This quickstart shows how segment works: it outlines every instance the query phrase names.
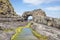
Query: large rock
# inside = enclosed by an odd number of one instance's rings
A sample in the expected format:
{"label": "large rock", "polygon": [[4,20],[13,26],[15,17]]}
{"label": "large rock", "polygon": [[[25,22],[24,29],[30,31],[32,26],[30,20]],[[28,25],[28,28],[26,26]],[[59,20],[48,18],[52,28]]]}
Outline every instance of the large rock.
{"label": "large rock", "polygon": [[34,9],[36,10],[24,12],[22,16],[24,19],[24,20],[28,20],[28,17],[31,16],[34,18],[34,17],[39,16],[46,16],[46,15],[44,11],[40,9]]}
{"label": "large rock", "polygon": [[46,16],[45,12],[43,10],[39,9],[35,9],[35,10],[24,12],[22,16],[23,18],[23,20],[28,20],[28,17],[31,16],[34,18],[32,20],[37,23],[42,24],[49,26],[56,27],[56,28],[60,28],[60,20],[58,18],[54,18]]}
{"label": "large rock", "polygon": [[9,1],[10,0],[0,0],[0,16],[3,16],[1,15],[6,16],[13,16],[14,15],[15,17],[16,13],[14,11],[13,7],[12,6]]}
{"label": "large rock", "polygon": [[44,25],[42,24],[38,24],[34,22],[32,22],[31,28],[35,31],[41,35],[47,36],[47,40],[60,40],[60,30],[56,28],[49,26]]}
{"label": "large rock", "polygon": [[11,21],[9,22],[14,21],[23,21],[23,18],[20,16],[19,16],[15,13],[13,8],[9,1],[10,0],[0,0],[0,22],[7,22]]}
{"label": "large rock", "polygon": [[35,16],[33,20],[33,21],[37,23],[42,24],[49,26],[55,27],[60,29],[60,20],[58,18],[54,18],[46,16],[45,17],[41,16]]}

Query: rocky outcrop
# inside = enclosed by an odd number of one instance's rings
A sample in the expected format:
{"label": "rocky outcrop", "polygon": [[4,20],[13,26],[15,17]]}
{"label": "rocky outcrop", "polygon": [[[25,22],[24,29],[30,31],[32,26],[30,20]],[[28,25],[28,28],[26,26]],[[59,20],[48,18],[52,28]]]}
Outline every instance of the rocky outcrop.
{"label": "rocky outcrop", "polygon": [[24,19],[24,20],[28,20],[28,17],[31,16],[34,18],[34,17],[39,16],[46,16],[45,12],[44,11],[40,9],[36,9],[36,10],[24,12],[22,16]]}
{"label": "rocky outcrop", "polygon": [[31,28],[39,34],[45,36],[47,36],[47,40],[60,40],[60,30],[54,27],[49,26],[41,24],[38,24],[34,22],[32,22],[31,27]]}
{"label": "rocky outcrop", "polygon": [[39,16],[41,17],[37,16],[32,20],[37,23],[42,24],[49,26],[55,27],[59,29],[60,29],[60,20],[58,18],[54,18],[45,16],[46,17]]}
{"label": "rocky outcrop", "polygon": [[20,16],[19,16],[15,13],[13,8],[9,1],[10,0],[0,0],[0,22],[5,22],[18,21],[23,21],[23,18]]}
{"label": "rocky outcrop", "polygon": [[16,14],[14,11],[14,10],[12,6],[9,1],[10,0],[0,0],[0,16],[3,16],[1,15],[6,16],[15,16]]}
{"label": "rocky outcrop", "polygon": [[[32,16],[33,17],[31,25],[31,28],[39,34],[43,36],[47,36],[47,40],[60,40],[60,19],[56,18],[54,18],[46,16],[47,15],[43,12],[45,11],[43,11],[39,9],[37,10],[26,12],[21,16],[27,20],[29,16]],[[36,16],[36,14],[37,14],[37,15]],[[40,15],[39,16],[39,14],[40,14]]]}
{"label": "rocky outcrop", "polygon": [[22,16],[23,18],[23,20],[28,20],[28,17],[31,16],[34,18],[32,20],[37,23],[46,25],[58,28],[60,28],[60,20],[58,18],[54,18],[46,16],[45,12],[43,10],[39,9],[34,9],[36,10],[24,12]]}
{"label": "rocky outcrop", "polygon": [[11,40],[11,36],[15,33],[15,29],[19,26],[23,26],[27,23],[25,22],[26,23],[21,23],[22,20],[23,22],[23,18],[20,16],[19,16],[15,13],[13,8],[9,1],[10,0],[0,0],[0,40]]}

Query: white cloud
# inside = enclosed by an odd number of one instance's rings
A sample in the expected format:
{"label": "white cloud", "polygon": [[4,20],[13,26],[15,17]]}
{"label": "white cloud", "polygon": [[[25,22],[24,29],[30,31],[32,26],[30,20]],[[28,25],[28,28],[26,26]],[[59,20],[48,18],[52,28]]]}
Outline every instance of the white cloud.
{"label": "white cloud", "polygon": [[60,1],[60,0],[23,0],[23,3],[32,4],[32,5],[36,5],[44,3],[49,3],[55,1]]}
{"label": "white cloud", "polygon": [[60,6],[56,6],[52,7],[47,7],[46,10],[56,11],[60,10]]}

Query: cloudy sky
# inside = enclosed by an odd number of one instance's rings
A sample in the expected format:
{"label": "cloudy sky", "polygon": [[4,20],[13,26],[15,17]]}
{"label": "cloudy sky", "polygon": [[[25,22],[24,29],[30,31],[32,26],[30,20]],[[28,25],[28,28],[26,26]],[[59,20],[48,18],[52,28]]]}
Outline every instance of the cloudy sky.
{"label": "cloudy sky", "polygon": [[14,8],[14,9],[18,15],[22,15],[23,12],[32,10],[37,9],[41,9],[45,11],[47,16],[48,16],[52,17],[57,18],[55,17],[60,18],[60,0],[10,0],[11,3]]}

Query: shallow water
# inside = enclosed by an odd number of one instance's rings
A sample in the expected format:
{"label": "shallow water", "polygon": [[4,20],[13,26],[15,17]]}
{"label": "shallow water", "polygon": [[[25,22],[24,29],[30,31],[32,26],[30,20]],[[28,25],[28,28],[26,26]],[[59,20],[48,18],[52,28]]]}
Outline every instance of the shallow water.
{"label": "shallow water", "polygon": [[38,40],[32,33],[30,29],[31,28],[23,28],[21,32],[16,36],[14,40]]}
{"label": "shallow water", "polygon": [[30,28],[30,23],[26,24],[28,25],[22,27],[22,26],[19,27],[15,29],[15,33],[16,32],[11,38],[11,40],[46,40],[48,38],[45,36],[43,36],[39,34]]}

